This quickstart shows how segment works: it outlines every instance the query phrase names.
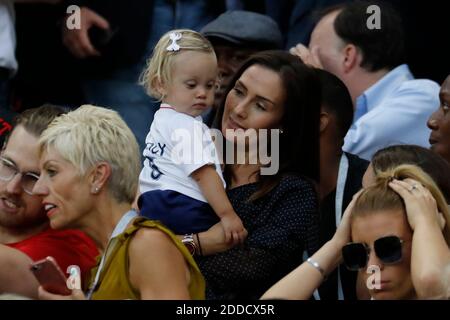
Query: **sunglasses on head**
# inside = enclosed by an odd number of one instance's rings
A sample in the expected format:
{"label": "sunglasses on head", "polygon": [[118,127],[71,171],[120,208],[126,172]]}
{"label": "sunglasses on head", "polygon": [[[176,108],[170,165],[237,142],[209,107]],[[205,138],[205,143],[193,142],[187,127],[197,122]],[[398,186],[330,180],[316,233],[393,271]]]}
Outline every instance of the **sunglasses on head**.
{"label": "sunglasses on head", "polygon": [[[385,264],[393,264],[399,262],[402,258],[402,246],[403,240],[396,236],[385,236],[374,241],[374,250],[377,257]],[[342,248],[342,252],[344,263],[348,269],[354,271],[364,269],[367,265],[371,249],[366,243],[349,243]]]}

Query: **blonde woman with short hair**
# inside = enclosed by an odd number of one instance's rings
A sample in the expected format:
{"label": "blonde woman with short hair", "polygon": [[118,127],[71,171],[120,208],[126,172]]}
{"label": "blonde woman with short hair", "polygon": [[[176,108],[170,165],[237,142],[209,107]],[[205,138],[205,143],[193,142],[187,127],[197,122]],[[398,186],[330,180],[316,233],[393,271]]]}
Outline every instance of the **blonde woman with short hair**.
{"label": "blonde woman with short hair", "polygon": [[[184,245],[166,228],[157,222],[138,217],[132,206],[137,188],[140,165],[138,145],[131,131],[115,111],[93,106],[86,105],[56,119],[40,137],[40,159],[41,175],[32,192],[41,196],[52,228],[56,229],[69,228],[78,228],[90,235],[103,253],[100,263],[93,271],[87,294],[88,299],[204,299],[204,281],[196,264]],[[86,297],[79,290],[73,290],[71,296],[62,296],[47,292],[40,286],[39,293],[41,299],[59,299],[63,298],[82,299]]]}

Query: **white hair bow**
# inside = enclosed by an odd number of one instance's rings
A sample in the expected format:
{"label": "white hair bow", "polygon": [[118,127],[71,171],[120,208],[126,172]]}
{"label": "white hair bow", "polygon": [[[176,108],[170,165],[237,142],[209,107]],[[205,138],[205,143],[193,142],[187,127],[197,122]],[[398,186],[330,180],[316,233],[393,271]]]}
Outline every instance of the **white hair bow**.
{"label": "white hair bow", "polygon": [[180,50],[180,46],[176,42],[182,38],[182,34],[178,32],[173,32],[169,34],[169,35],[171,42],[171,44],[165,49],[168,51],[175,52],[173,51],[178,51]]}

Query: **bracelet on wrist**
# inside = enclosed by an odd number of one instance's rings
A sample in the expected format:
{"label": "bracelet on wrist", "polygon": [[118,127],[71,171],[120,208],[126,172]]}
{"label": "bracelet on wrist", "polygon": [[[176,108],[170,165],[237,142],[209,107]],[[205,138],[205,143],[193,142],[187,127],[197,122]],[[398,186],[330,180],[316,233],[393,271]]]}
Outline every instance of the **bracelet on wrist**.
{"label": "bracelet on wrist", "polygon": [[308,263],[315,268],[315,269],[319,271],[325,281],[327,278],[327,277],[324,270],[321,267],[318,262],[313,260],[310,258],[308,258],[307,260],[307,264]]}
{"label": "bracelet on wrist", "polygon": [[194,256],[196,253],[197,255],[197,246],[194,240],[193,235],[194,234],[187,234],[183,236],[182,242],[186,247],[192,256]]}

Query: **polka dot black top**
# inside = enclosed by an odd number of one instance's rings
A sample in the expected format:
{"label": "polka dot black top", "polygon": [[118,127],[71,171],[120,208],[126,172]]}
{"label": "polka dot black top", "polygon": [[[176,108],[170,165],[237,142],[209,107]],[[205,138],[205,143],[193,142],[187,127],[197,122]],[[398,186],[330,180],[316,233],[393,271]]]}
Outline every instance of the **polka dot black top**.
{"label": "polka dot black top", "polygon": [[198,258],[197,262],[206,280],[206,291],[207,299],[257,299],[276,282],[302,262],[303,251],[307,250],[310,255],[317,250],[319,245],[318,226],[318,201],[314,186],[309,182],[301,178],[293,176],[288,176],[283,178],[277,187],[263,197],[253,202],[249,202],[248,198],[257,190],[257,183],[240,186],[227,191],[228,196],[236,212],[240,217],[248,232],[248,236],[243,245],[235,247],[225,252]]}

